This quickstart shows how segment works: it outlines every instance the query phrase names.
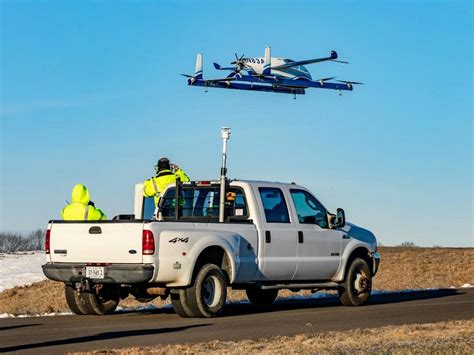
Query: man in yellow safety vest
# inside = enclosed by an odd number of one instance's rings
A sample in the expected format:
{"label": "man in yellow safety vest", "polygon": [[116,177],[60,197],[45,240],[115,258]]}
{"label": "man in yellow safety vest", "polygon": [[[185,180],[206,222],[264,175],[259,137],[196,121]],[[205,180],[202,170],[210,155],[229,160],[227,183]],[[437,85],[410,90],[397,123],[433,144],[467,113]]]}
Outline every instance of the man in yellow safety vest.
{"label": "man in yellow safety vest", "polygon": [[155,168],[156,172],[156,176],[149,179],[144,182],[143,186],[144,196],[147,197],[154,197],[155,205],[157,205],[164,189],[171,184],[175,183],[178,176],[182,182],[190,181],[189,177],[175,164],[170,163],[169,159],[165,158],[161,158],[158,162]]}
{"label": "man in yellow safety vest", "polygon": [[65,207],[61,212],[61,215],[64,220],[91,220],[95,221],[100,220],[105,220],[106,218],[105,214],[99,209],[95,207],[93,202],[90,199],[89,193],[87,188],[82,184],[76,184],[72,191],[72,202]]}

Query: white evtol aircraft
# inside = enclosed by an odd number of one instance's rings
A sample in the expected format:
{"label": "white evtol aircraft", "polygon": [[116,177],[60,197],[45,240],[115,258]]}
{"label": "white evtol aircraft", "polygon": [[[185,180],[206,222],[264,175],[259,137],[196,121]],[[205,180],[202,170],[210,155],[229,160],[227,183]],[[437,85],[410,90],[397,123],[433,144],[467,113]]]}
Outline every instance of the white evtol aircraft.
{"label": "white evtol aircraft", "polygon": [[288,59],[271,57],[270,47],[265,47],[265,57],[251,58],[247,58],[242,55],[240,58],[235,54],[236,60],[232,62],[233,67],[223,67],[216,63],[212,63],[217,70],[228,70],[232,72],[225,78],[211,79],[203,79],[202,70],[202,53],[197,55],[195,75],[191,75],[181,74],[188,77],[188,85],[232,89],[260,91],[268,91],[280,93],[297,94],[305,94],[305,89],[310,88],[320,88],[336,90],[352,90],[354,84],[363,84],[359,82],[335,80],[338,82],[328,82],[336,77],[322,78],[314,80],[305,65],[329,61],[347,64],[348,62],[337,60],[338,56],[336,52],[332,50],[329,57],[320,58],[298,61]]}

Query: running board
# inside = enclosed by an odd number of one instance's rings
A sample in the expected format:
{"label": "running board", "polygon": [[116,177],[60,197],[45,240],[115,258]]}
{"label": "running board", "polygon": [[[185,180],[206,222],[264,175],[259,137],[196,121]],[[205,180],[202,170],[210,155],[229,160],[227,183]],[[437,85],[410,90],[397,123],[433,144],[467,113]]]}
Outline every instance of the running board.
{"label": "running board", "polygon": [[262,285],[259,287],[263,290],[270,289],[326,289],[330,288],[331,289],[339,287],[339,284],[335,282],[326,282],[322,283],[298,283],[292,284],[294,283],[282,284],[266,285]]}

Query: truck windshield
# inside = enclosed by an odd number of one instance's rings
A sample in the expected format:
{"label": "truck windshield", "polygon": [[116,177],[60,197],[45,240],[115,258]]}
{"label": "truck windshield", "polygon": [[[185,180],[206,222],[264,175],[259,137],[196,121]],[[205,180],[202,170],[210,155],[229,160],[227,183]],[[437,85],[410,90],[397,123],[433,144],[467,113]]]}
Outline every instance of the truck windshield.
{"label": "truck windshield", "polygon": [[[219,186],[184,186],[179,189],[180,194],[179,201],[179,217],[183,219],[189,219],[218,220],[220,195]],[[244,193],[241,188],[230,187],[226,191],[226,218],[232,217],[235,219],[246,219],[248,216],[248,209]],[[170,188],[162,198],[163,201],[160,201],[162,217],[166,220],[172,220],[176,219],[176,211],[175,188]]]}

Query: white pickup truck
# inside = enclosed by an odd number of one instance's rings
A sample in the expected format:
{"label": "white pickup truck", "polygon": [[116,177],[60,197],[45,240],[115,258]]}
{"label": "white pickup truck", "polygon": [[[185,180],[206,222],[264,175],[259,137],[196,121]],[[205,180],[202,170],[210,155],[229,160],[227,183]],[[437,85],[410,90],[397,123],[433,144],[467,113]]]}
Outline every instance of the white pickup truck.
{"label": "white pickup truck", "polygon": [[178,183],[167,188],[156,210],[152,198],[143,198],[141,184],[136,186],[134,215],[122,215],[106,221],[70,221],[54,220],[49,222],[46,234],[47,263],[43,267],[44,273],[50,279],[64,282],[67,301],[71,311],[77,314],[107,314],[114,311],[120,300],[131,294],[139,301],[147,302],[156,297],[170,297],[174,310],[182,317],[213,317],[221,312],[225,304],[228,287],[245,290],[250,302],[257,305],[269,305],[275,300],[280,289],[338,290],[342,305],[357,306],[366,303],[371,293],[372,277],[376,274],[380,260],[376,239],[370,231],[345,222],[344,210],[340,209],[332,215],[309,190],[296,184],[236,180],[226,183],[224,222],[219,223],[219,182],[200,182]]}

